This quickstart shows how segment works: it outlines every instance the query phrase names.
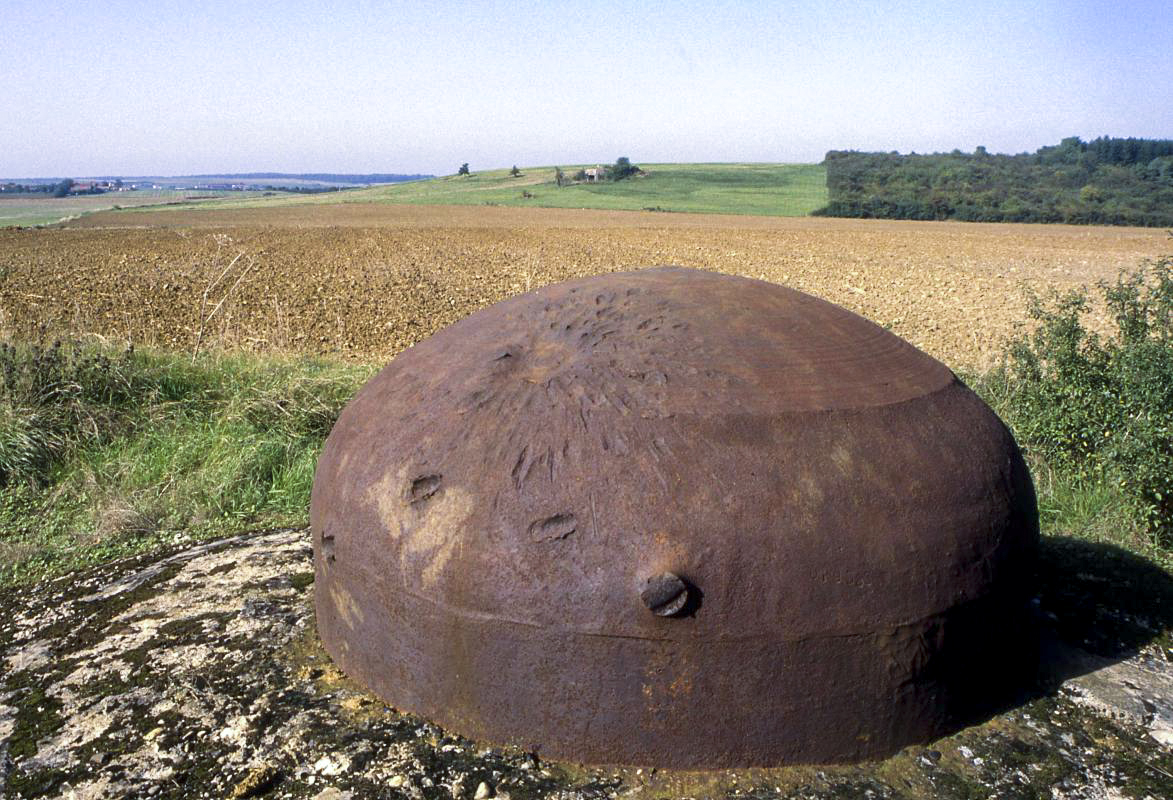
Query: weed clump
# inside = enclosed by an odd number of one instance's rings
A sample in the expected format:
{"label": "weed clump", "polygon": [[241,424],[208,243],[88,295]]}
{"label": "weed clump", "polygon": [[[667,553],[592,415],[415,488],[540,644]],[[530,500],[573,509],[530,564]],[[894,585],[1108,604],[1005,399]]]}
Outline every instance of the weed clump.
{"label": "weed clump", "polygon": [[1060,472],[1061,480],[1120,497],[1131,520],[1150,538],[1150,546],[1166,553],[1173,544],[1173,257],[1163,257],[1120,275],[1113,284],[1099,283],[1098,288],[1115,324],[1113,333],[1102,337],[1084,324],[1091,299],[1087,290],[1032,298],[1030,315],[1038,327],[1013,341],[999,367],[983,378],[979,387],[1010,425],[1032,459]]}
{"label": "weed clump", "polygon": [[153,389],[145,370],[136,369],[133,347],[117,354],[58,341],[49,346],[39,344],[20,346],[6,342],[0,343],[0,486],[21,482],[41,485],[48,481],[54,467],[72,448],[101,441],[115,432],[124,421],[128,408]]}

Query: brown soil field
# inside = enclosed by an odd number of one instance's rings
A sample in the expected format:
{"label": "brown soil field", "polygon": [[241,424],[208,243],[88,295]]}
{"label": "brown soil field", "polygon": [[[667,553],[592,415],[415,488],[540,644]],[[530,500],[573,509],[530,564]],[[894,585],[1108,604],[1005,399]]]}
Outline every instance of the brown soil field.
{"label": "brown soil field", "polygon": [[1153,229],[727,216],[511,208],[318,204],[233,211],[102,212],[58,228],[0,231],[0,332],[19,337],[98,336],[179,350],[230,348],[329,355],[378,362],[476,309],[527,289],[575,276],[667,264],[705,268],[782,283],[845,306],[887,327],[953,367],[986,368],[1026,317],[1026,291],[1063,290],[1114,278],[1120,271],[1173,250],[1167,232]]}

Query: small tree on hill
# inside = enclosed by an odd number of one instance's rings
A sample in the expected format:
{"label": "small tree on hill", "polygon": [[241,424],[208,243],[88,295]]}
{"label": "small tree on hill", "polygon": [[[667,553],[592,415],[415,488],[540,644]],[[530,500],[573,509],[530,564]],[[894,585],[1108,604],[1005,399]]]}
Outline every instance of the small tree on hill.
{"label": "small tree on hill", "polygon": [[556,166],[555,169],[555,182],[558,187],[563,187],[565,180],[565,176],[561,168]]}
{"label": "small tree on hill", "polygon": [[466,176],[471,174],[469,168],[469,164],[466,162],[460,166],[457,175],[461,175]]}
{"label": "small tree on hill", "polygon": [[510,175],[513,177],[518,177],[522,174],[517,166],[514,164],[510,171]]}
{"label": "small tree on hill", "polygon": [[638,166],[631,164],[629,157],[619,157],[613,166],[608,169],[608,176],[611,180],[616,181],[625,179],[639,172]]}

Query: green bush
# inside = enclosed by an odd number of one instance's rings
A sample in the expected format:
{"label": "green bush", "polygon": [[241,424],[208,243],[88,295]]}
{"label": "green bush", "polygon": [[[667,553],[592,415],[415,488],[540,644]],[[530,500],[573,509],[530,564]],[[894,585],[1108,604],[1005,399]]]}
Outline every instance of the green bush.
{"label": "green bush", "polygon": [[614,164],[608,168],[608,178],[613,181],[618,181],[626,179],[640,172],[639,166],[631,164],[629,157],[619,157]]}
{"label": "green bush", "polygon": [[1013,342],[1003,363],[984,379],[984,393],[996,397],[995,404],[1028,454],[1060,470],[1078,483],[1115,485],[1127,500],[1130,512],[1161,548],[1173,547],[1173,257],[1164,257],[1121,275],[1114,283],[1097,286],[1114,321],[1114,332],[1101,337],[1084,324],[1091,300],[1086,290],[1031,300],[1031,315],[1038,327]]}

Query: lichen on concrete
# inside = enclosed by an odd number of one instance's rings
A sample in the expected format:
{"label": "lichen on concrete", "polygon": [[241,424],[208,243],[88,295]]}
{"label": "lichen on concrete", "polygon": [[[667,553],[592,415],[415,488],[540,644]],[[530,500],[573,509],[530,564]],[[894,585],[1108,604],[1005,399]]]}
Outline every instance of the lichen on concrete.
{"label": "lichen on concrete", "polygon": [[1011,709],[927,746],[908,748],[887,761],[857,765],[694,773],[554,764],[537,755],[464,740],[418,718],[392,710],[339,673],[319,645],[313,624],[310,538],[305,530],[277,530],[111,564],[0,598],[0,794],[6,797],[342,798],[504,798],[559,797],[571,800],[618,797],[1023,798],[1161,798],[1173,796],[1173,658],[1165,639],[1168,619],[1127,608],[1129,631],[1152,629],[1149,638],[1115,633],[1102,641],[1126,639],[1124,650],[1093,646],[1094,654],[1076,646],[1089,635],[1066,617],[1082,607],[1047,589],[1065,582],[1054,576],[1042,587],[1040,617],[1049,620],[1050,672]]}

